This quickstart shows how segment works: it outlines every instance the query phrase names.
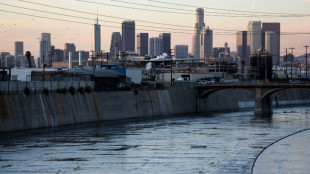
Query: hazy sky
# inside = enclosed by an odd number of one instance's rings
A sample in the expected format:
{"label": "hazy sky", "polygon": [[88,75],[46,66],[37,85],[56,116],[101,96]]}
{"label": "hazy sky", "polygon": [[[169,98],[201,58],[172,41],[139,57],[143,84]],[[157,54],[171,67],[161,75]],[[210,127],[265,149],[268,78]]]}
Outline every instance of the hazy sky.
{"label": "hazy sky", "polygon": [[[65,43],[75,43],[77,50],[85,50],[90,51],[92,48],[92,28],[98,11],[102,37],[102,49],[106,51],[109,50],[112,31],[121,32],[121,24],[123,19],[132,19],[136,20],[136,33],[144,32],[148,32],[150,37],[154,37],[163,32],[172,32],[172,47],[176,44],[184,44],[189,45],[189,51],[191,51],[191,44],[195,21],[195,10],[197,6],[205,9],[205,24],[214,30],[214,47],[224,46],[224,42],[228,42],[231,50],[235,51],[236,36],[235,33],[239,30],[246,30],[248,22],[256,20],[264,22],[281,22],[281,32],[306,32],[310,33],[310,0],[169,0],[154,0],[157,1],[162,1],[162,3],[151,0],[40,0],[0,0],[0,52],[9,51],[13,54],[14,50],[14,41],[24,41],[24,51],[30,50],[37,57],[39,54],[39,39],[42,32],[47,32],[52,34],[52,43],[57,48],[63,49]],[[298,55],[305,53],[304,45],[310,45],[310,34],[304,35],[291,34],[293,35],[281,35],[281,55],[285,52],[284,48],[291,47],[295,47],[294,53]],[[45,19],[40,17],[44,17],[81,22],[86,24],[67,22],[56,20]],[[308,16],[296,17],[287,17],[287,13],[292,14],[308,14]],[[284,13],[284,17],[270,17],[270,13]],[[180,6],[163,3],[163,1],[170,3],[184,4],[189,6]],[[37,3],[49,5],[58,8],[36,5],[32,3]],[[165,23],[166,25],[154,24],[145,22]],[[15,14],[3,11],[7,11],[24,14]],[[256,12],[265,12],[263,13],[249,13],[249,11]],[[134,3],[146,4],[144,6],[135,4]],[[247,12],[236,12],[233,10],[242,11]],[[241,14],[244,17],[236,17]],[[87,13],[76,12],[83,11]],[[177,8],[182,10],[171,9]],[[99,5],[95,3],[103,3]],[[71,9],[71,11],[64,9]]]}

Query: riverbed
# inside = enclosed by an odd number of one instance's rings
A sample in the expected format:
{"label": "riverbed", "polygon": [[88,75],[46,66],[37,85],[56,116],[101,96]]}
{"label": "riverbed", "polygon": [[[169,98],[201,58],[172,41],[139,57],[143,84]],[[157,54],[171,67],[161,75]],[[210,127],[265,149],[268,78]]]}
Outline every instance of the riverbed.
{"label": "riverbed", "polygon": [[224,113],[215,113],[204,115],[186,115],[163,118],[122,122],[115,121],[47,129],[18,132],[0,135],[0,173],[102,173],[130,173],[134,174],[141,173],[158,173],[162,174],[181,173],[187,174],[192,173],[202,174],[207,173],[250,173],[255,157],[267,146],[273,142],[289,134],[310,128],[310,110],[308,106],[303,107],[281,108],[274,109],[274,116],[267,118],[255,118],[252,111],[239,111]]}

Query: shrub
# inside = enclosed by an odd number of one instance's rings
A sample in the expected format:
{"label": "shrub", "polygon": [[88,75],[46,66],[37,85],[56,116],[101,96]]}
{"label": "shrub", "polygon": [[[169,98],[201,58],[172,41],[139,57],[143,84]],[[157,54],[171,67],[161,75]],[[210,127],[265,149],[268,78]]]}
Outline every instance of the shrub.
{"label": "shrub", "polygon": [[30,94],[30,90],[29,87],[25,87],[24,89],[24,93],[25,95],[29,95]]}
{"label": "shrub", "polygon": [[44,88],[43,91],[44,94],[47,95],[49,94],[49,90],[46,88]]}
{"label": "shrub", "polygon": [[92,90],[90,86],[86,86],[88,87],[85,87],[85,92],[88,93],[92,92]]}
{"label": "shrub", "polygon": [[84,94],[84,88],[82,87],[81,86],[78,90],[79,93]]}
{"label": "shrub", "polygon": [[73,96],[75,93],[75,89],[72,85],[69,89],[69,91]]}
{"label": "shrub", "polygon": [[58,88],[57,90],[57,94],[58,93],[66,94],[67,90],[66,88]]}

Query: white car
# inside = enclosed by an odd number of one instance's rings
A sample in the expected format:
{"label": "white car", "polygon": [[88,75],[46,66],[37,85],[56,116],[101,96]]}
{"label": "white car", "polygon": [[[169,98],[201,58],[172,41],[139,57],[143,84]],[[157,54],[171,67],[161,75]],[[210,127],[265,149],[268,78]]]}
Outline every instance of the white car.
{"label": "white car", "polygon": [[211,81],[205,80],[199,80],[198,83],[198,85],[207,85],[211,84]]}

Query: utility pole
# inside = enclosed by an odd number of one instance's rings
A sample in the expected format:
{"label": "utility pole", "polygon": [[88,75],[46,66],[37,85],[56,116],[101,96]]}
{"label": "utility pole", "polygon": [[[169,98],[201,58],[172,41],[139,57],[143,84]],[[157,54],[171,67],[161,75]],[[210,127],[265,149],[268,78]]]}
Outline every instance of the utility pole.
{"label": "utility pole", "polygon": [[108,51],[107,54],[107,64],[110,63],[108,62],[110,53]]}
{"label": "utility pole", "polygon": [[285,74],[285,78],[287,78],[287,61],[288,57],[287,54],[288,50],[287,52],[288,48],[284,48],[286,49],[286,57],[285,55],[286,59],[286,63]]}
{"label": "utility pole", "polygon": [[95,72],[94,59],[96,55],[94,54],[96,54],[95,51],[91,51],[92,55],[91,56],[92,65],[93,71],[93,81],[95,81]]}
{"label": "utility pole", "polygon": [[43,70],[43,83],[45,80],[45,64],[44,53],[43,55],[43,64],[42,62]]}
{"label": "utility pole", "polygon": [[308,47],[310,47],[309,45],[304,46],[306,49],[306,56],[305,54],[306,60],[306,84],[307,82],[307,78],[308,80],[307,74],[308,70],[307,63],[308,54],[307,56],[308,53],[307,52]]}
{"label": "utility pole", "polygon": [[292,69],[293,59],[293,51],[295,48],[293,47],[288,49],[291,49],[292,52],[291,55],[292,53],[291,58],[291,79],[293,79],[292,73]]}
{"label": "utility pole", "polygon": [[171,89],[173,85],[172,77],[173,69],[172,68],[173,64],[172,55],[172,50],[174,49],[170,49],[169,51],[170,63],[171,68],[170,66],[171,69],[170,70],[171,80],[170,78],[171,82]]}

